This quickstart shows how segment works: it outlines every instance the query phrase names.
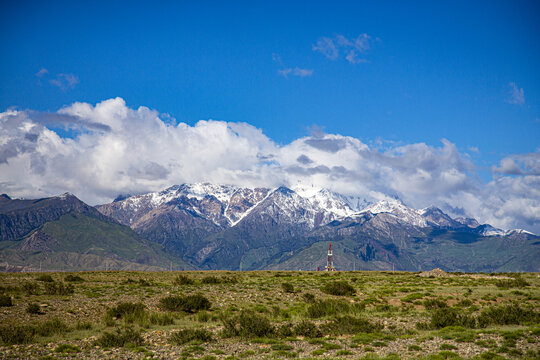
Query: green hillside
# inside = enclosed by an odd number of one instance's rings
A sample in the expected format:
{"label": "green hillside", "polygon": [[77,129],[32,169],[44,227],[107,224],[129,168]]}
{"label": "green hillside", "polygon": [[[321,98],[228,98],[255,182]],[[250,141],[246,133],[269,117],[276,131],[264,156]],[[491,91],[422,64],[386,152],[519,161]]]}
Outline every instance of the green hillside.
{"label": "green hillside", "polygon": [[[120,270],[143,270],[194,269],[179,258],[167,255],[158,244],[149,242],[142,238],[126,226],[100,219],[91,215],[76,213],[70,213],[61,216],[58,220],[46,223],[19,242],[11,242],[10,246],[0,251],[0,262],[8,262],[13,266],[24,266],[35,269],[40,267],[45,270],[94,270],[99,269]],[[40,250],[43,244],[32,244],[37,231],[41,238],[48,238],[47,250]]]}

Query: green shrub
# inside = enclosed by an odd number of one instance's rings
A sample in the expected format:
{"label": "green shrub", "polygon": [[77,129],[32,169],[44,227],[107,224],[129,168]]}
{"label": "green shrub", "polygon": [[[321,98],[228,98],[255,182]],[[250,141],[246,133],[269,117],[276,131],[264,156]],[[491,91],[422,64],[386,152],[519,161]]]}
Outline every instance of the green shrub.
{"label": "green shrub", "polygon": [[51,275],[47,274],[44,274],[39,276],[35,279],[38,281],[47,282],[54,282],[54,280]]}
{"label": "green shrub", "polygon": [[165,313],[158,313],[154,312],[149,314],[148,318],[151,324],[163,326],[170,325],[174,324],[174,318],[171,314]]}
{"label": "green shrub", "polygon": [[353,343],[358,343],[366,345],[373,343],[375,341],[391,341],[395,340],[395,337],[391,335],[387,334],[377,333],[364,333],[360,332],[355,335],[352,339]]}
{"label": "green shrub", "polygon": [[438,299],[427,299],[423,301],[423,305],[426,309],[430,310],[443,308],[447,308],[449,306],[448,305],[445,301]]}
{"label": "green shrub", "polygon": [[315,295],[311,293],[304,293],[303,296],[305,302],[307,303],[311,303],[315,301]]}
{"label": "green shrub", "polygon": [[476,332],[473,330],[468,330],[461,326],[451,326],[440,329],[435,334],[447,340],[452,339],[458,342],[474,342],[476,338]]}
{"label": "green shrub", "polygon": [[321,288],[321,291],[328,294],[332,295],[343,296],[351,296],[355,294],[356,292],[353,286],[348,283],[347,281],[341,280],[339,281],[335,281],[327,283],[326,285]]}
{"label": "green shrub", "polygon": [[81,349],[77,346],[69,344],[62,344],[58,346],[57,346],[54,351],[58,353],[77,353],[81,352]]}
{"label": "green shrub", "polygon": [[50,295],[68,295],[74,293],[74,286],[71,284],[67,284],[67,285],[62,282],[57,282],[59,283],[52,281],[54,282],[47,282],[46,281],[44,290],[45,294]]}
{"label": "green shrub", "polygon": [[35,336],[35,331],[34,327],[26,325],[9,325],[5,326],[0,326],[0,338],[4,345],[25,344],[32,342]]}
{"label": "green shrub", "polygon": [[118,304],[114,307],[107,310],[107,316],[118,319],[124,318],[130,315],[137,317],[141,317],[145,311],[146,307],[143,303],[122,302]]}
{"label": "green shrub", "polygon": [[54,319],[49,320],[39,323],[35,326],[35,330],[36,334],[45,337],[50,336],[56,334],[62,334],[68,332],[69,328],[61,319],[57,318],[52,318]]}
{"label": "green shrub", "polygon": [[277,333],[280,337],[285,338],[291,337],[294,336],[293,328],[291,323],[286,323],[284,324],[283,324],[278,328],[276,330]]}
{"label": "green shrub", "polygon": [[318,318],[340,314],[356,313],[360,313],[363,309],[363,305],[357,305],[359,304],[351,305],[347,301],[340,300],[328,299],[326,300],[319,300],[308,306],[307,311],[307,316],[310,318]]}
{"label": "green shrub", "polygon": [[182,275],[179,275],[175,278],[174,283],[176,285],[192,285],[194,284],[194,280],[189,277],[185,275],[181,274]]}
{"label": "green shrub", "polygon": [[27,295],[36,295],[40,293],[40,288],[38,284],[36,283],[25,282],[21,287],[23,292]]}
{"label": "green shrub", "polygon": [[499,325],[503,325],[531,323],[540,323],[540,313],[530,308],[523,308],[516,304],[509,304],[511,305],[491,306],[482,310],[481,314],[478,317],[478,327],[484,327],[492,324]]}
{"label": "green shrub", "polygon": [[160,308],[170,311],[183,311],[191,313],[194,313],[201,310],[206,310],[210,309],[211,305],[210,301],[202,295],[198,294],[194,295],[189,295],[184,297],[178,296],[170,296],[160,299],[159,304]]}
{"label": "green shrub", "polygon": [[443,350],[454,350],[459,349],[455,346],[450,344],[444,343],[442,345],[441,343],[440,349]]}
{"label": "green shrub", "polygon": [[249,338],[252,337],[267,337],[275,334],[276,330],[271,324],[268,318],[262,315],[245,311],[242,311],[238,316],[226,317],[222,319],[224,327],[222,335],[225,337],[230,337],[237,336]]}
{"label": "green shrub", "polygon": [[206,311],[202,311],[197,314],[197,321],[200,322],[208,322],[211,318],[210,314]]}
{"label": "green shrub", "polygon": [[68,282],[84,282],[84,280],[81,276],[69,274],[65,276],[64,280]]}
{"label": "green shrub", "polygon": [[213,341],[212,333],[204,329],[184,329],[173,333],[169,338],[169,342],[176,345],[182,345],[189,342],[196,341],[205,342],[209,342]]}
{"label": "green shrub", "polygon": [[475,327],[476,323],[475,318],[461,313],[459,309],[453,308],[445,308],[441,309],[439,308],[432,312],[431,317],[430,325],[434,328],[442,328],[450,326],[454,326]]}
{"label": "green shrub", "polygon": [[422,299],[424,296],[423,294],[419,293],[413,293],[409,294],[400,300],[403,302],[414,302],[414,301]]}
{"label": "green shrub", "polygon": [[91,322],[78,320],[75,328],[78,330],[89,330],[93,328],[93,326]]}
{"label": "green shrub", "polygon": [[11,296],[7,295],[0,295],[0,307],[8,307],[13,306],[13,304]]}
{"label": "green shrub", "polygon": [[281,284],[282,290],[286,293],[293,293],[295,292],[294,287],[291,283],[286,282]]}
{"label": "green shrub", "polygon": [[132,328],[127,327],[125,328],[117,328],[114,333],[105,332],[95,341],[95,345],[98,345],[104,347],[122,347],[131,344],[139,346],[144,344],[144,341],[141,335],[140,331]]}
{"label": "green shrub", "polygon": [[42,314],[41,309],[41,307],[37,304],[35,303],[31,303],[27,305],[26,312],[30,314]]}
{"label": "green shrub", "polygon": [[357,318],[347,315],[334,318],[329,322],[321,327],[323,332],[334,335],[353,334],[360,332],[367,333],[372,333],[382,328],[382,326],[378,324],[374,324],[367,319]]}
{"label": "green shrub", "polygon": [[420,351],[423,349],[420,346],[416,345],[409,345],[408,348],[409,351]]}
{"label": "green shrub", "polygon": [[222,277],[210,276],[206,276],[201,279],[201,283],[204,284],[233,284],[238,283],[238,279],[235,277],[228,277],[224,276]]}
{"label": "green shrub", "polygon": [[512,288],[523,288],[531,285],[527,281],[520,277],[517,278],[513,279],[504,279],[498,280],[495,284],[497,287],[505,289]]}
{"label": "green shrub", "polygon": [[485,352],[481,354],[475,356],[470,360],[506,360],[506,358],[500,355],[496,354],[492,352]]}
{"label": "green shrub", "polygon": [[297,323],[294,327],[293,331],[296,336],[303,336],[309,338],[317,338],[322,337],[322,333],[317,326],[317,325],[310,321],[306,320],[302,320],[301,322]]}

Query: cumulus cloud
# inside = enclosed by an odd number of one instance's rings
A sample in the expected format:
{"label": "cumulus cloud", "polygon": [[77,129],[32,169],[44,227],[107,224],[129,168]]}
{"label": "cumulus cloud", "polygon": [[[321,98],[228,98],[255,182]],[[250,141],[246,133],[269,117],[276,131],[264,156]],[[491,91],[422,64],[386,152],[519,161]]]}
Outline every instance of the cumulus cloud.
{"label": "cumulus cloud", "polygon": [[525,99],[524,92],[523,88],[518,88],[518,87],[514,82],[510,82],[509,85],[510,89],[509,94],[508,103],[513,104],[522,105],[525,103]]}
{"label": "cumulus cloud", "polygon": [[337,60],[340,56],[340,51],[342,51],[346,54],[345,59],[352,64],[364,63],[368,60],[358,57],[362,54],[366,53],[371,47],[372,37],[364,33],[354,38],[350,39],[338,33],[334,38],[322,37],[317,40],[316,44],[312,45],[312,50],[320,53],[331,60]]}
{"label": "cumulus cloud", "polygon": [[[70,191],[91,204],[110,202],[119,194],[133,194],[160,190],[173,184],[204,181],[250,186],[291,186],[299,182],[322,187],[347,195],[356,195],[373,202],[389,196],[398,196],[408,205],[418,208],[435,205],[454,215],[467,216],[505,228],[523,227],[533,231],[540,231],[540,153],[509,156],[492,169],[496,177],[486,185],[477,180],[475,165],[450,141],[443,139],[439,147],[425,144],[389,145],[382,150],[370,146],[353,137],[325,133],[318,128],[312,134],[283,145],[276,144],[259,129],[249,124],[202,120],[193,125],[163,120],[163,115],[145,107],[130,109],[120,97],[95,104],[75,103],[54,113],[10,110],[0,114],[0,191],[14,196],[33,197],[52,195]],[[50,128],[63,126],[79,130],[74,138],[63,138]]]}
{"label": "cumulus cloud", "polygon": [[540,176],[540,151],[535,153],[515,155],[509,156],[502,159],[499,166],[493,166],[492,169],[494,173],[506,175],[529,175]]}

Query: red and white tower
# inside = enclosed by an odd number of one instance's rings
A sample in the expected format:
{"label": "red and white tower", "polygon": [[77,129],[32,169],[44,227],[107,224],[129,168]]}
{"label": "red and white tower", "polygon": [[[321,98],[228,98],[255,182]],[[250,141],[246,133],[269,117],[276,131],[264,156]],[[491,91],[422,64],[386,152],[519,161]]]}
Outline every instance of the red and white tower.
{"label": "red and white tower", "polygon": [[327,260],[327,264],[325,268],[325,271],[336,271],[336,270],[333,265],[333,258],[332,245],[330,242],[329,247]]}

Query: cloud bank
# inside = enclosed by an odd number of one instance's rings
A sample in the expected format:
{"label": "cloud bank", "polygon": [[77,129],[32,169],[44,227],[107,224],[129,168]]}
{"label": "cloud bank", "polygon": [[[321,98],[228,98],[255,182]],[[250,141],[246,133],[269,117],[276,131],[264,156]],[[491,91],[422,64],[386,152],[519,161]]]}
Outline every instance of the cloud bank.
{"label": "cloud bank", "polygon": [[[249,124],[202,120],[192,126],[163,119],[163,114],[145,107],[130,109],[122,98],[114,98],[94,105],[77,102],[54,113],[10,110],[0,114],[0,192],[27,198],[54,195],[69,191],[91,204],[109,202],[119,194],[134,194],[160,190],[174,184],[204,181],[249,186],[292,186],[298,183],[323,187],[348,195],[357,195],[372,201],[398,195],[406,204],[418,208],[435,205],[454,215],[475,217],[480,221],[504,228],[523,228],[540,233],[540,153],[509,156],[492,168],[494,179],[486,184],[477,179],[475,165],[448,140],[443,139],[439,147],[421,143],[390,147],[384,150],[373,148],[353,137],[319,131],[285,145],[278,145],[257,128]],[[74,136],[62,137],[50,128],[59,126],[71,130]]]}

